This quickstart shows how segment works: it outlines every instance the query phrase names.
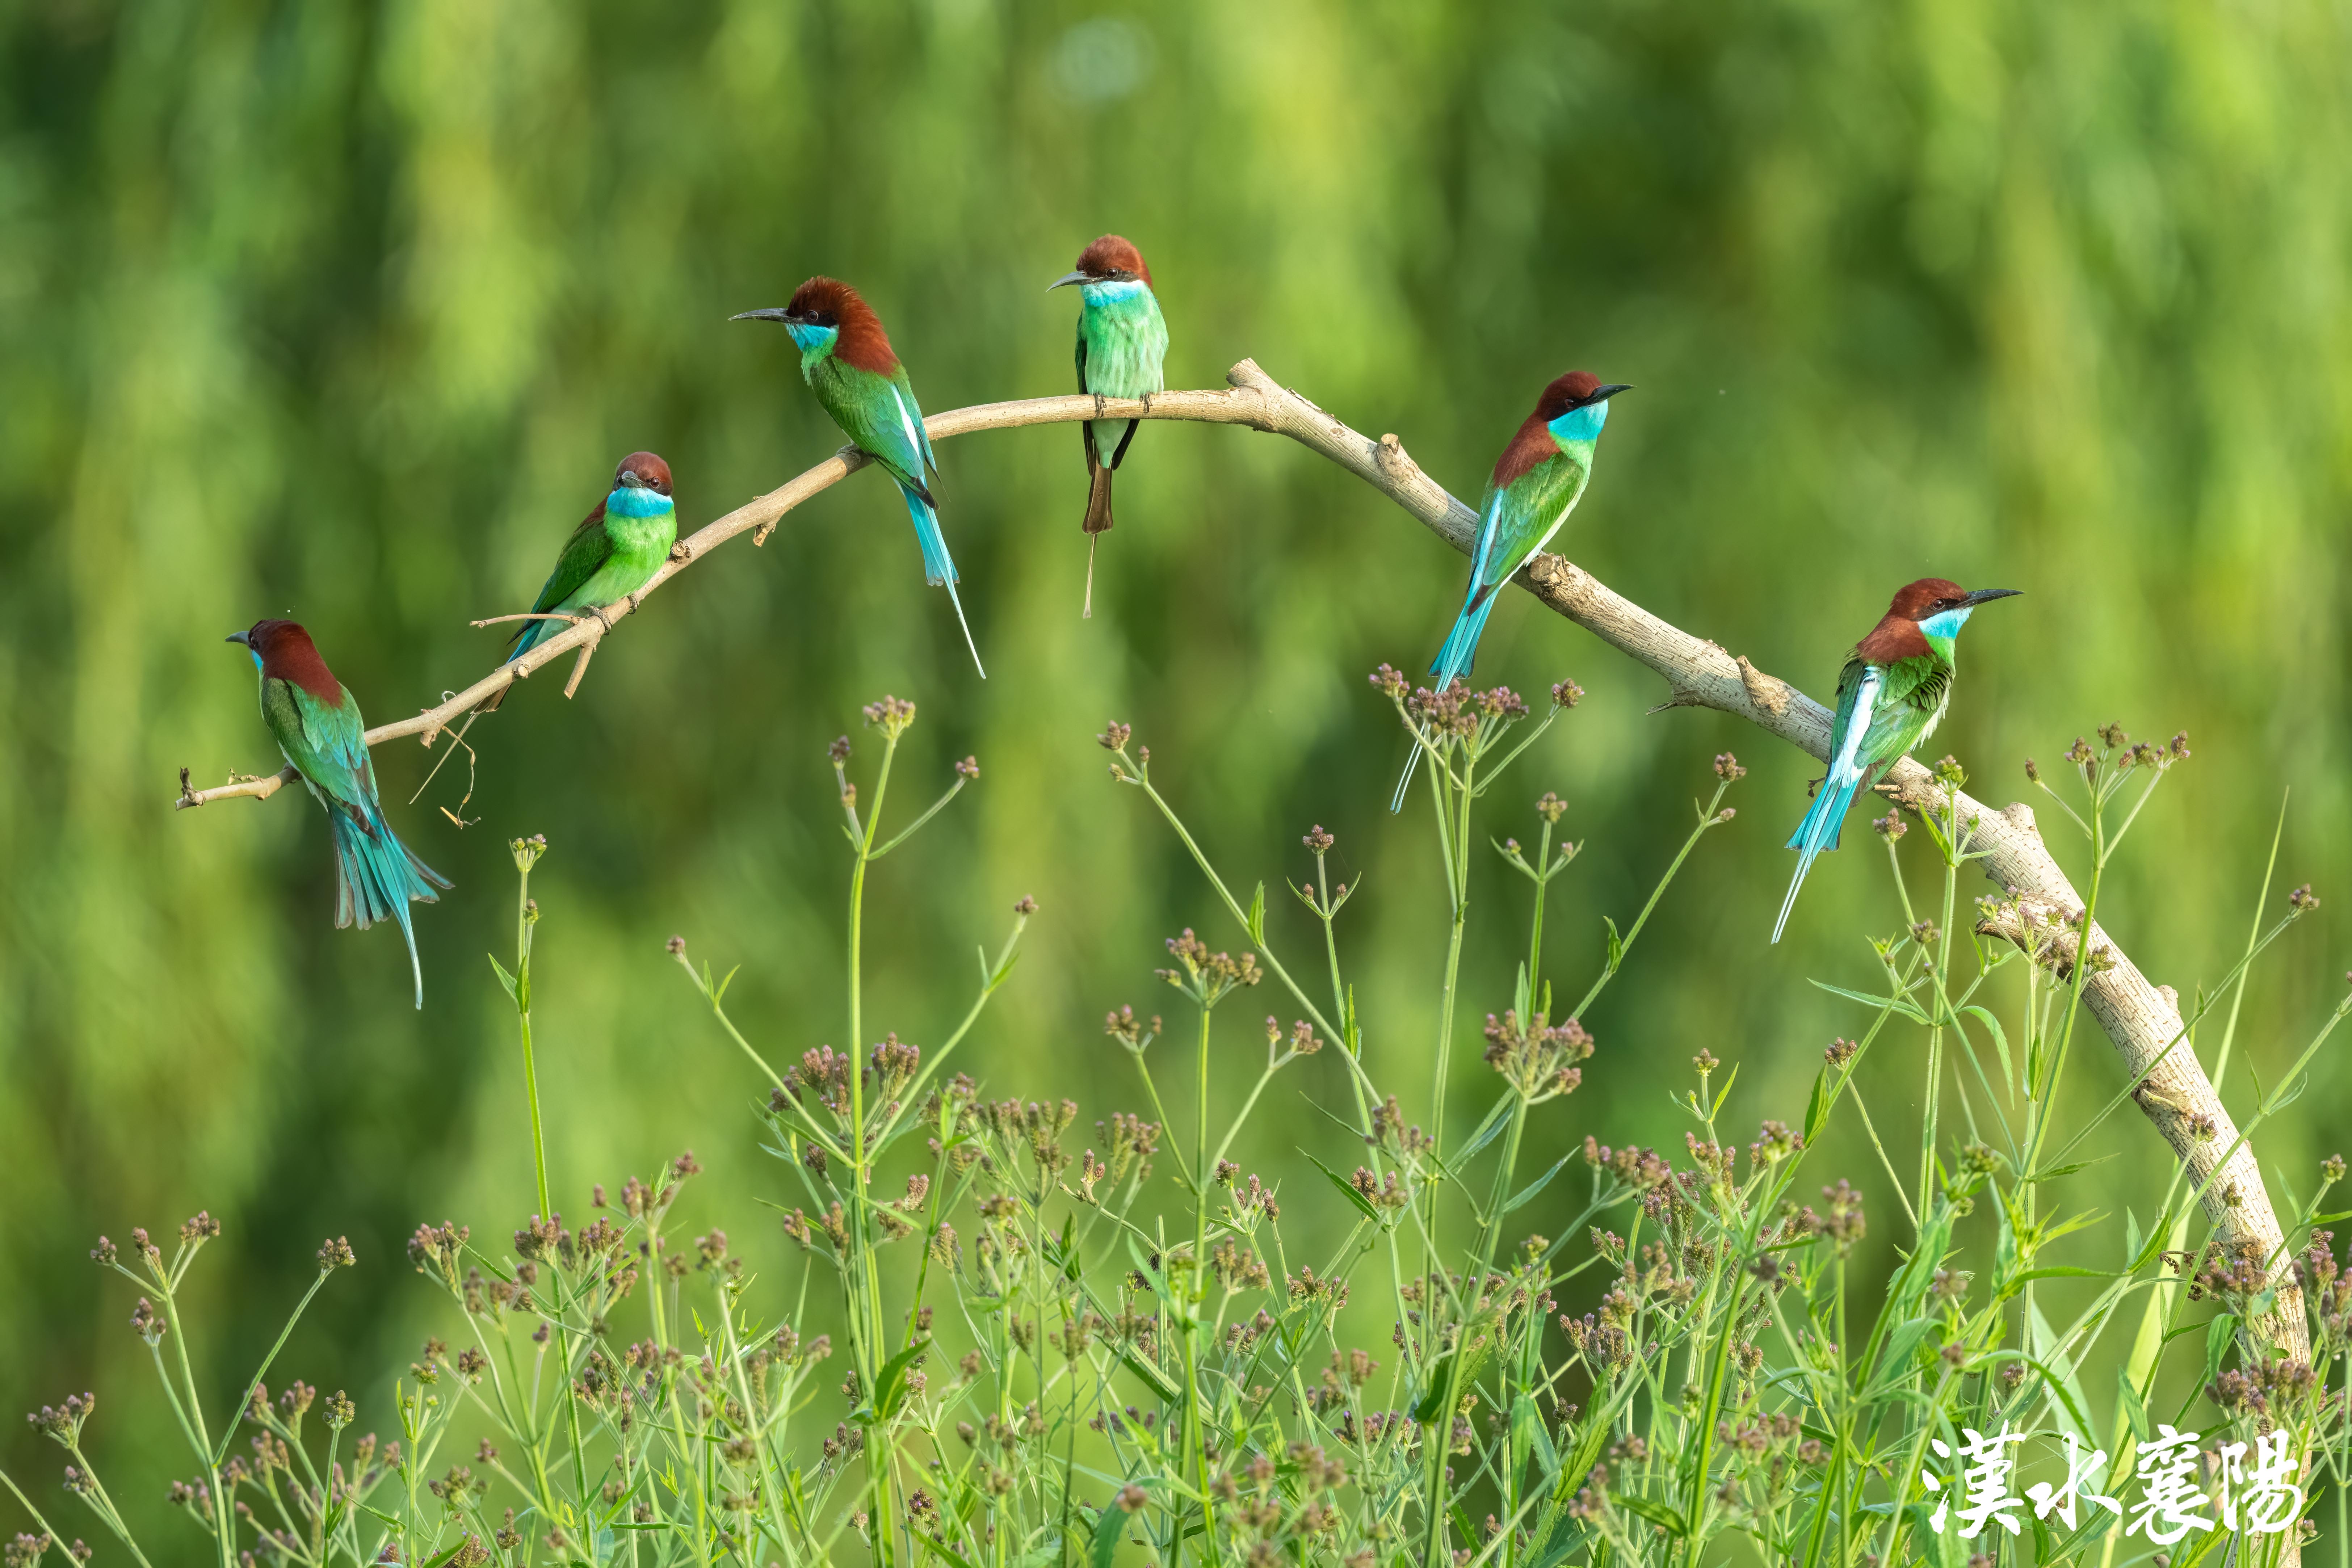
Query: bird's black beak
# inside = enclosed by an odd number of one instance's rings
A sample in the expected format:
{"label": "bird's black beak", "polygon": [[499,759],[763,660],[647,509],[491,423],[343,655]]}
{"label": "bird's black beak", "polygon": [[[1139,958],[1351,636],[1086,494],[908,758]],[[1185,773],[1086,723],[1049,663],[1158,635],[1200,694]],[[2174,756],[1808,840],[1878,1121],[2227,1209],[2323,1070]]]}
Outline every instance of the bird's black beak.
{"label": "bird's black beak", "polygon": [[800,319],[788,308],[762,308],[735,314],[730,320],[756,320],[792,322]]}
{"label": "bird's black beak", "polygon": [[1633,389],[1630,384],[1611,384],[1601,386],[1586,401],[1588,405],[1605,401],[1623,392]]}
{"label": "bird's black beak", "polygon": [[250,648],[251,645],[248,631],[239,631],[228,635],[224,640],[228,643],[243,645]]}
{"label": "bird's black beak", "polygon": [[1963,604],[1971,606],[2000,598],[2019,595],[2023,591],[2010,589],[1985,589],[1969,592],[1965,597]]}
{"label": "bird's black beak", "polygon": [[1089,280],[1089,276],[1084,270],[1073,270],[1048,285],[1048,291],[1066,286],[1084,284]]}
{"label": "bird's black beak", "polygon": [[617,482],[622,486],[629,488],[645,488],[648,482],[633,470],[624,468],[617,477]]}

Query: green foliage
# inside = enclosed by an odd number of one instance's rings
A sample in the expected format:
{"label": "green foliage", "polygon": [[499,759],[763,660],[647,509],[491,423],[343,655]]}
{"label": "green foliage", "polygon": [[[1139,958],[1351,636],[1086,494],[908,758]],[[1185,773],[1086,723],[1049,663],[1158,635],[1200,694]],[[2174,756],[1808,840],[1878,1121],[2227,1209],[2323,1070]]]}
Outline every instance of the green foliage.
{"label": "green foliage", "polygon": [[[960,1026],[929,1052],[890,1034],[866,1052],[814,1047],[780,1073],[727,1015],[726,983],[671,952],[770,1094],[758,1117],[772,1168],[755,1189],[796,1184],[782,1226],[801,1257],[766,1285],[718,1226],[696,1236],[680,1205],[702,1167],[690,1152],[606,1194],[577,1228],[541,1206],[503,1247],[452,1223],[417,1226],[408,1258],[447,1298],[446,1324],[393,1388],[397,1440],[363,1436],[339,1464],[352,1401],[328,1401],[324,1445],[303,1426],[317,1390],[299,1381],[273,1401],[257,1370],[215,1444],[177,1307],[217,1222],[199,1214],[169,1262],[142,1231],[92,1256],[146,1291],[133,1318],[197,1469],[172,1489],[217,1557],[289,1565],[821,1563],[1454,1563],[1501,1568],[1949,1561],[1958,1544],[2083,1564],[2188,1537],[2252,1564],[2283,1563],[2352,1444],[2327,1369],[2352,1359],[2352,1282],[2311,1222],[2343,1164],[2330,1161],[2283,1258],[2193,1236],[2201,1194],[2178,1169],[2119,1268],[2075,1264],[2102,1217],[2074,1206],[2068,1153],[2105,1116],[2053,1152],[2053,1087],[2075,1034],[2100,888],[2126,830],[2186,749],[2135,746],[2113,726],[2068,758],[2079,793],[2053,794],[2090,843],[2090,904],[2078,919],[1990,896],[1965,945],[1951,926],[1969,826],[1933,819],[1942,915],[1875,943],[1885,993],[1848,993],[1865,1026],[1825,1052],[1801,1129],[1768,1118],[1743,1152],[1722,1120],[1737,1073],[1701,1049],[1680,1156],[1583,1140],[1584,1194],[1560,1241],[1503,1229],[1570,1161],[1527,1179],[1528,1128],[1580,1089],[1596,1043],[1578,1020],[1612,984],[1746,770],[1727,752],[1683,845],[1565,1021],[1550,1023],[1539,913],[1555,878],[1556,796],[1539,799],[1536,871],[1514,840],[1494,847],[1532,889],[1517,1003],[1485,1025],[1491,1099],[1466,1137],[1409,1124],[1352,1011],[1328,833],[1307,835],[1317,879],[1296,889],[1318,923],[1330,975],[1304,982],[1271,944],[1235,956],[1185,929],[1158,974],[1194,1016],[1189,1031],[1122,1007],[1104,1021],[1157,1119],[1114,1111],[1074,1158],[1075,1101],[1001,1098],[950,1064],[1006,976],[1036,905],[1024,898]],[[1565,682],[1541,721],[1509,689],[1413,691],[1385,666],[1375,678],[1426,759],[1442,863],[1443,1016],[1461,964],[1477,805],[1570,701]],[[1348,1092],[1322,1109],[1364,1161],[1345,1179],[1309,1152],[1352,1209],[1302,1226],[1270,1182],[1227,1158],[1271,1084],[1336,1042]],[[888,696],[864,710],[882,755],[860,781],[845,739],[830,747],[850,864],[847,1014],[864,1016],[866,878],[979,776],[968,759],[930,805],[886,838],[890,779],[917,709]],[[1798,1201],[1822,1173],[1812,1148],[1850,1104],[1906,1220],[1890,1273],[1870,1268],[1863,1193],[1843,1178]],[[1918,1046],[1927,1131],[1915,1185],[1879,1141],[1855,1075],[1870,1051]],[[1240,934],[1263,931],[1263,882],[1246,910],[1152,777],[1150,752],[1118,722],[1101,733],[1112,777],[1160,815]],[[148,1560],[80,1444],[94,1405],[84,1395],[31,1418],[73,1458],[67,1486],[143,1565]],[[1256,1081],[1241,1095],[1228,1005],[1270,984],[1306,1017],[1265,1016]],[[539,840],[517,840],[519,965],[505,988],[526,1009]],[[2137,1323],[2139,1337],[2098,1405],[2078,1374],[2106,1338]],[[2316,902],[2297,888],[2190,1027]],[[1171,1118],[1154,1066],[1173,1050],[1193,1080]],[[1995,1079],[1964,1018],[2018,1040]],[[1911,900],[1892,813],[1876,825],[1906,916]],[[294,1319],[352,1251],[334,1240]],[[2299,1074],[2352,1008],[2347,996],[2294,1063]],[[2254,1136],[2289,1093],[2281,1085],[2238,1134]],[[1559,1295],[1600,1287],[1591,1311],[1560,1311]],[[2303,1318],[2309,1360],[2281,1331]],[[1963,1130],[1937,1133],[1947,1095]],[[2157,1403],[2191,1368],[2186,1399]]]}

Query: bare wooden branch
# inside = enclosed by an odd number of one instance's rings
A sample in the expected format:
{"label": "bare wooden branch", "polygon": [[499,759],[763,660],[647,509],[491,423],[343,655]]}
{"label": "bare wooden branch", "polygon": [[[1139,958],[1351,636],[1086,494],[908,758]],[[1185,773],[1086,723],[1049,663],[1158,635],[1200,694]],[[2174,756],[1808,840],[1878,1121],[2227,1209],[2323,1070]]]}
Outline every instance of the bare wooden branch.
{"label": "bare wooden branch", "polygon": [[[2095,922],[2084,999],[2139,1091],[2134,1098],[2205,1194],[2202,1207],[2225,1248],[2259,1247],[2274,1270],[2276,1310],[2258,1330],[2267,1343],[2305,1361],[2310,1352],[2301,1295],[2284,1257],[2284,1236],[2250,1144],[2244,1143],[2192,1050],[2174,992],[2153,984]],[[1236,425],[1288,437],[1362,478],[1465,554],[1475,541],[1477,515],[1420,468],[1392,434],[1373,441],[1243,361],[1230,370],[1228,391],[1171,390],[1138,402],[1076,395],[979,405],[950,411],[925,421],[934,441],[979,431],[1095,419],[1165,419]],[[1561,556],[1538,555],[1516,580],[1546,605],[1652,669],[1669,684],[1668,707],[1706,707],[1742,719],[1821,760],[1827,755],[1832,713],[1785,682],[1642,609]],[[2024,921],[2037,910],[2079,916],[2083,901],[2041,837],[2031,811],[2021,803],[1996,811],[1961,792],[1949,792],[1918,762],[1906,758],[1879,789],[1915,816],[1957,814],[1987,875]],[[848,448],[678,542],[637,601],[730,539],[748,531],[760,542],[787,512],[865,465],[864,455]],[[370,730],[370,745],[418,734],[429,747],[446,725],[507,685],[577,647],[588,655],[607,629],[600,618],[586,618],[418,716]],[[239,795],[263,798],[293,777],[292,771],[201,792],[187,789],[184,769],[181,808]],[[2024,942],[2039,962],[2073,963],[2076,937],[2000,928],[1993,933]]]}

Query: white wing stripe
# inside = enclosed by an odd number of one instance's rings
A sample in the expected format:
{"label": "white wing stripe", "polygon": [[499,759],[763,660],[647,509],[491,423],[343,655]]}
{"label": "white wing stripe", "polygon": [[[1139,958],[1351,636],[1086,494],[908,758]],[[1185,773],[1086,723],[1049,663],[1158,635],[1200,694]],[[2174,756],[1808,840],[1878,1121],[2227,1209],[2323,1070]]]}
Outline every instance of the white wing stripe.
{"label": "white wing stripe", "polygon": [[917,474],[920,475],[924,465],[923,447],[920,435],[908,407],[904,395],[894,384],[892,391],[901,416],[902,427],[909,443],[913,462],[912,466]]}
{"label": "white wing stripe", "polygon": [[1869,727],[1883,679],[1882,671],[1874,665],[1866,668],[1856,695],[1850,725],[1832,765],[1832,777],[1837,783],[1842,784],[1859,778],[1861,771],[1859,754],[1862,740]]}
{"label": "white wing stripe", "polygon": [[1495,542],[1504,494],[1498,489],[1491,501],[1486,514],[1482,519],[1474,553],[1471,595],[1474,598],[1484,579],[1487,560]]}

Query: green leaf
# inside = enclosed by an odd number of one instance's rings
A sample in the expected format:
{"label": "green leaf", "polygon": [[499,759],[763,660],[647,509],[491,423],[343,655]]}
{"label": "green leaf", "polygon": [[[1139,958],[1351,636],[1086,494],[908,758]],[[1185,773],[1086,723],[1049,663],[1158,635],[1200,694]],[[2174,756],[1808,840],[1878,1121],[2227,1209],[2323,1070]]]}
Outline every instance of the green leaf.
{"label": "green leaf", "polygon": [[1104,1504],[1097,1519],[1089,1557],[1091,1568],[1109,1568],[1124,1533],[1127,1516],[1116,1501]]}
{"label": "green leaf", "polygon": [[1969,1004],[1959,1007],[1958,1012],[1977,1016],[1991,1036],[2001,1065],[2003,1082],[2013,1081],[2014,1076],[2011,1049],[2005,1032],[1996,1016],[1981,1005]]}
{"label": "green leaf", "polygon": [[2115,1158],[2115,1154],[2111,1153],[2031,1173],[2022,1178],[2025,1182],[2038,1184],[2079,1172]]}
{"label": "green leaf", "polygon": [[1041,1237],[1041,1250],[1046,1261],[1059,1271],[1066,1279],[1076,1280],[1080,1276],[1080,1269],[1073,1237],[1074,1215],[1066,1214],[1064,1228],[1058,1238],[1048,1232]]}
{"label": "green leaf", "polygon": [[1351,1183],[1342,1178],[1310,1153],[1300,1151],[1364,1216],[1377,1226],[1385,1226],[1378,1210]]}
{"label": "green leaf", "polygon": [[1144,1383],[1165,1403],[1176,1403],[1181,1399],[1182,1391],[1165,1372],[1153,1363],[1140,1358],[1130,1349],[1122,1349],[1118,1353],[1122,1363]]}
{"label": "green leaf", "polygon": [[1816,986],[1837,995],[1865,1004],[1878,1010],[1891,1010],[1916,1023],[1925,1025],[1929,1021],[1925,1012],[1906,997],[1877,995],[1838,986],[1816,979],[1811,982]]}
{"label": "green leaf", "polygon": [[2060,1353],[2060,1341],[2043,1314],[2038,1298],[2028,1311],[2026,1328],[2032,1353],[2028,1360],[2042,1371],[2059,1397],[2057,1403],[2075,1423],[2076,1436],[2088,1445],[2095,1446],[2089,1418],[2090,1406],[2072,1363]]}
{"label": "green leaf", "polygon": [[1825,1064],[1816,1074],[1804,1123],[1803,1141],[1806,1148],[1811,1149],[1817,1143],[1834,1107],[1835,1097],[1832,1069]]}
{"label": "green leaf", "polygon": [[509,998],[520,1005],[517,981],[501,964],[495,955],[488,955],[499,980]]}
{"label": "green leaf", "polygon": [[1538,1194],[1577,1153],[1562,1156],[1555,1164],[1507,1202],[1502,1212],[1507,1214],[1521,1206]]}
{"label": "green leaf", "polygon": [[2208,1327],[2204,1373],[2201,1385],[2210,1385],[2219,1374],[2223,1361],[2233,1341],[2238,1320],[2234,1314],[2223,1311],[2213,1318]]}
{"label": "green leaf", "polygon": [[1139,1274],[1142,1276],[1157,1298],[1164,1301],[1170,1300],[1162,1270],[1151,1264],[1146,1258],[1133,1237],[1129,1235],[1126,1238],[1129,1250]]}
{"label": "green leaf", "polygon": [[1911,1363],[1933,1324],[1933,1319],[1916,1318],[1902,1323],[1888,1336],[1876,1370],[1867,1386],[1866,1393],[1874,1393],[1881,1388],[1896,1386],[1905,1382],[1911,1369]]}
{"label": "green leaf", "polygon": [[1246,921],[1248,931],[1254,943],[1263,946],[1265,939],[1265,889],[1262,879],[1257,883]]}
{"label": "green leaf", "polygon": [[1613,975],[1622,964],[1624,953],[1623,943],[1612,919],[1604,915],[1603,920],[1607,939],[1605,969],[1608,973]]}
{"label": "green leaf", "polygon": [[1512,1095],[1506,1094],[1498,1098],[1490,1110],[1468,1140],[1450,1156],[1449,1163],[1457,1170],[1465,1169],[1468,1162],[1498,1136],[1507,1123],[1509,1111],[1515,1102]]}
{"label": "green leaf", "polygon": [[[740,964],[731,968],[724,977],[719,980],[712,989],[712,1001],[715,1007],[722,1002],[726,993],[732,981],[740,971]],[[706,976],[709,972],[706,965]]]}
{"label": "green leaf", "polygon": [[1514,1397],[1511,1420],[1514,1448],[1523,1454],[1531,1454],[1537,1458],[1540,1471],[1547,1479],[1559,1470],[1559,1458],[1531,1394],[1522,1389]]}
{"label": "green leaf", "polygon": [[1672,1536],[1678,1539],[1686,1536],[1687,1530],[1679,1512],[1667,1505],[1626,1492],[1612,1490],[1608,1495],[1617,1505],[1664,1529]]}
{"label": "green leaf", "polygon": [[[1425,1428],[1440,1419],[1451,1365],[1460,1352],[1447,1352],[1430,1363],[1427,1384],[1422,1397],[1413,1407],[1413,1420]],[[1494,1337],[1490,1334],[1472,1343],[1454,1391],[1455,1399],[1473,1387],[1494,1356]]]}
{"label": "green leaf", "polygon": [[2143,1400],[2131,1381],[2127,1368],[2118,1367],[2118,1406],[2140,1444],[2144,1445],[2149,1440],[2151,1428]]}
{"label": "green leaf", "polygon": [[2118,1271],[2100,1269],[2074,1266],[2042,1266],[2027,1270],[2016,1276],[2013,1282],[2020,1283],[2036,1279],[2058,1278],[2084,1278],[2101,1279],[2119,1277]]}
{"label": "green leaf", "polygon": [[923,1336],[890,1359],[877,1375],[877,1387],[874,1406],[878,1419],[887,1419],[895,1414],[908,1371],[913,1363],[929,1347],[930,1339]]}

